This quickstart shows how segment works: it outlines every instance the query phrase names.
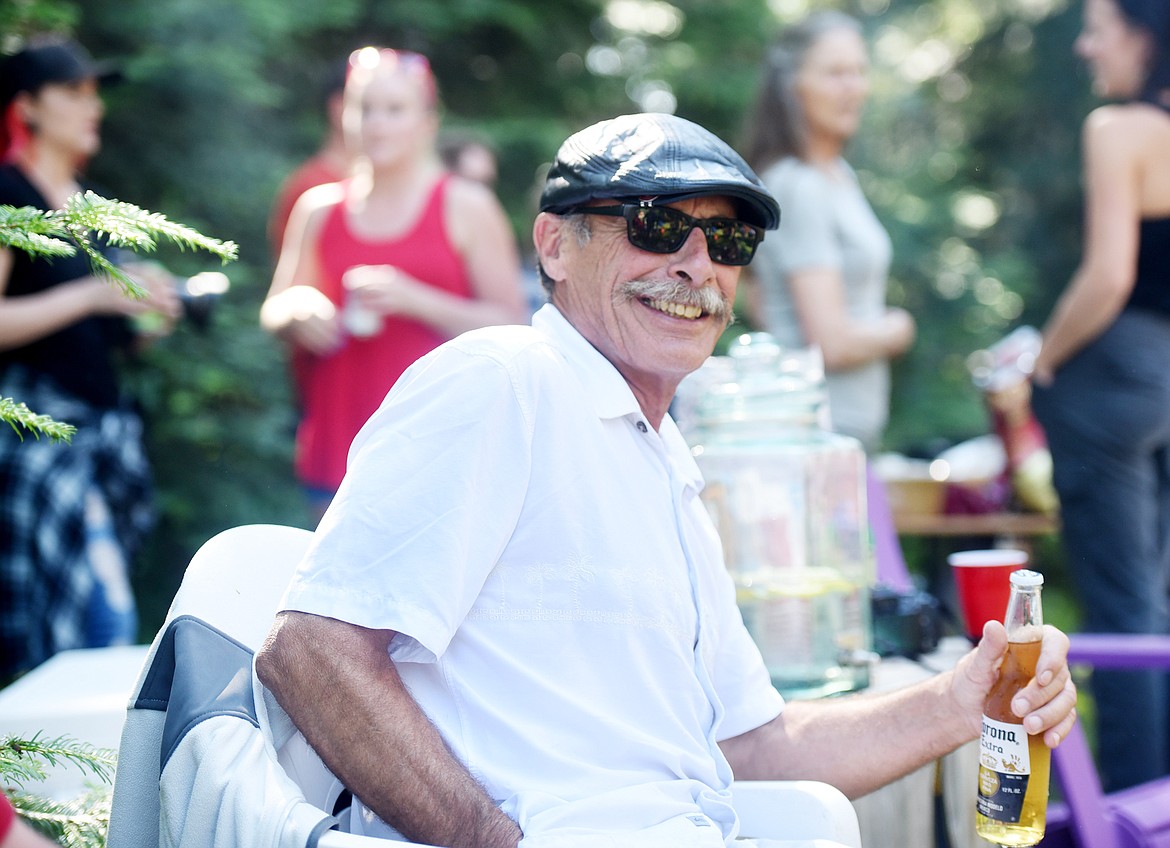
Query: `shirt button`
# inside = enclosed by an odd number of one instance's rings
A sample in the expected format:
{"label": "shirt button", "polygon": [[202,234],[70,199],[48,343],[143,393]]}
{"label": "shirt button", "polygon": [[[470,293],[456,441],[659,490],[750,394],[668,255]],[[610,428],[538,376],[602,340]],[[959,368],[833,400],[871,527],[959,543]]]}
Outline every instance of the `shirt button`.
{"label": "shirt button", "polygon": [[646,423],[642,420],[638,420],[636,424],[638,430],[642,433],[648,433],[648,427]]}

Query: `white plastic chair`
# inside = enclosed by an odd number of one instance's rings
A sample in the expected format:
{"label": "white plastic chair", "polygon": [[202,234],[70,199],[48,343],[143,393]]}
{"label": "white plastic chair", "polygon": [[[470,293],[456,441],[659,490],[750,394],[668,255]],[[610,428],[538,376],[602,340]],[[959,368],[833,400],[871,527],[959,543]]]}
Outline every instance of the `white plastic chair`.
{"label": "white plastic chair", "polygon": [[[222,532],[203,545],[190,564],[164,624],[153,643],[131,699],[121,740],[108,842],[109,848],[157,848],[161,845],[221,846],[266,844],[312,848],[375,848],[388,842],[331,830],[341,822],[331,814],[342,788],[252,674],[250,658],[266,636],[284,590],[312,535],[307,530],[273,525],[246,525]],[[805,781],[734,783],[733,798],[744,837],[789,840],[818,848],[862,848],[855,811],[843,793],[825,784]],[[213,735],[201,740],[208,724],[237,744],[244,728],[243,752],[227,751]],[[250,794],[263,797],[263,810],[248,808]],[[187,771],[192,774],[191,790],[184,796],[182,778]],[[254,781],[266,785],[255,790],[237,785]]]}

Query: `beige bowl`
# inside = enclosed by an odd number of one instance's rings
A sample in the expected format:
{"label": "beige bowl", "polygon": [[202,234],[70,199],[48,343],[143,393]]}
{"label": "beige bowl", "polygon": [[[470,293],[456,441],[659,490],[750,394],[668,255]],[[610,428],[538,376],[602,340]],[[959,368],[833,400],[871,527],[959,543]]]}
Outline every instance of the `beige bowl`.
{"label": "beige bowl", "polygon": [[927,478],[917,479],[886,479],[885,483],[889,505],[893,515],[933,515],[940,514],[944,508],[946,487],[945,482]]}

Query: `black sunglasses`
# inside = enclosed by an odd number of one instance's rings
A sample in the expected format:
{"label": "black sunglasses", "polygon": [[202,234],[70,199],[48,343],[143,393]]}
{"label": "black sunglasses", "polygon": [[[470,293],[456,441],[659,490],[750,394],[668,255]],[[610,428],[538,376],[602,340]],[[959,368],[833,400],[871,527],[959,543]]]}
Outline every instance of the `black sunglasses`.
{"label": "black sunglasses", "polygon": [[706,238],[707,250],[712,261],[723,265],[744,266],[749,264],[764,234],[761,228],[733,218],[722,217],[699,219],[668,206],[623,204],[614,206],[588,207],[575,207],[562,214],[590,214],[625,218],[627,225],[627,237],[630,244],[640,249],[659,254],[673,253],[681,249],[692,230],[699,227]]}

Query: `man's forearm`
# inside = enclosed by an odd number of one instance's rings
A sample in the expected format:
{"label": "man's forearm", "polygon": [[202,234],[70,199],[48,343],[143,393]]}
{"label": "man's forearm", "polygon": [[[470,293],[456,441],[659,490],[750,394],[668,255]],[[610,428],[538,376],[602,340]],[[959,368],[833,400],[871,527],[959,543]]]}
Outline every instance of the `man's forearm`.
{"label": "man's forearm", "polygon": [[369,808],[410,839],[456,848],[514,848],[522,835],[517,825],[502,812],[461,763],[454,758],[441,737],[407,691],[386,652],[392,633],[363,629],[331,619],[297,613],[282,614],[257,660],[257,673],[333,773]]}
{"label": "man's forearm", "polygon": [[[775,720],[720,744],[737,777],[749,779],[812,779],[832,783],[852,798],[864,795],[912,771],[978,736],[985,699],[998,677],[998,669],[1008,645],[1006,630],[998,621],[988,621],[977,648],[960,659],[953,670],[907,688],[882,694],[791,703]],[[1067,666],[1068,637],[1057,629],[1046,625],[1035,677],[1013,698],[1012,711],[1022,719],[1028,733],[1042,734],[1046,745],[1054,748],[1068,733],[1075,721],[1076,691]]]}
{"label": "man's forearm", "polygon": [[893,692],[811,702],[792,701],[775,720],[748,733],[720,743],[738,779],[808,779],[826,782],[842,790],[849,798],[857,798],[919,768],[976,735],[969,723],[957,720],[945,676],[939,676],[914,687]]}

